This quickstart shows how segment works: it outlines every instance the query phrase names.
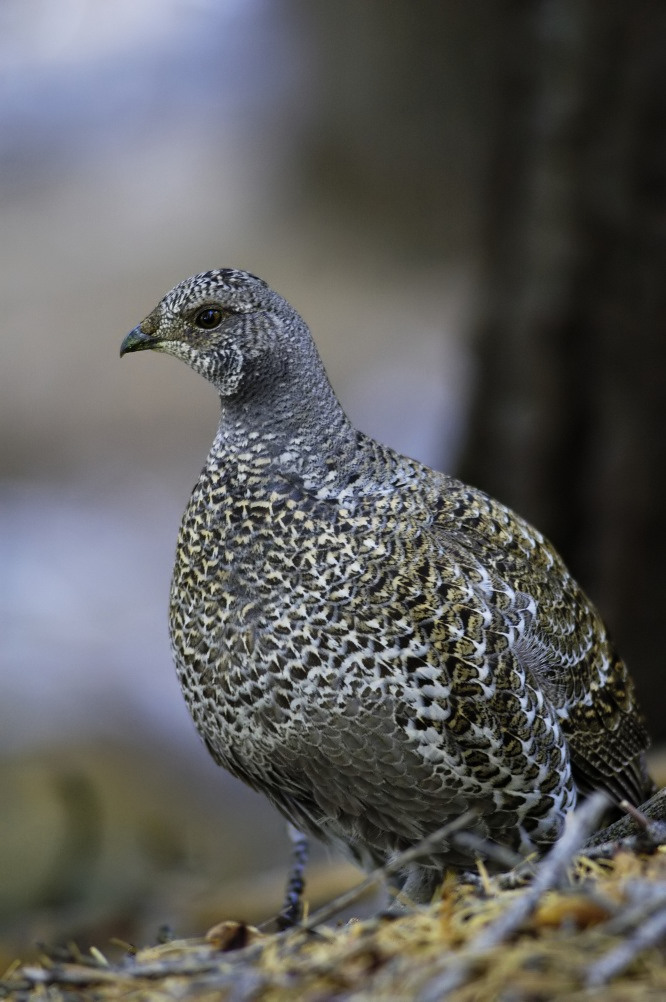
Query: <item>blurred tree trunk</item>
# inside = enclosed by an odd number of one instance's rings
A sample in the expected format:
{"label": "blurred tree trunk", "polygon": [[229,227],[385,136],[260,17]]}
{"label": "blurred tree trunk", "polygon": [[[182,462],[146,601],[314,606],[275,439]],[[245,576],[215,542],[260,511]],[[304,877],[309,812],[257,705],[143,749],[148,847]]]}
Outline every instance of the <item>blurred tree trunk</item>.
{"label": "blurred tree trunk", "polygon": [[666,7],[657,0],[541,0],[533,3],[505,2],[495,120],[497,129],[486,197],[485,270],[486,292],[477,345],[480,374],[461,474],[528,517],[552,539],[605,617],[637,681],[654,736],[666,737],[661,615],[666,601],[666,532],[663,503],[666,460]]}
{"label": "blurred tree trunk", "polygon": [[450,256],[457,260],[476,250],[478,219],[478,191],[488,151],[487,117],[495,75],[496,38],[502,24],[502,3],[492,2],[479,6],[466,0],[363,0],[338,0],[334,3],[291,0],[301,31],[309,32],[311,49],[317,52],[318,117],[309,124],[299,165],[306,175],[299,178],[298,197],[312,185],[318,205],[330,203],[337,214],[346,213],[354,219],[359,235],[408,260],[441,261]]}

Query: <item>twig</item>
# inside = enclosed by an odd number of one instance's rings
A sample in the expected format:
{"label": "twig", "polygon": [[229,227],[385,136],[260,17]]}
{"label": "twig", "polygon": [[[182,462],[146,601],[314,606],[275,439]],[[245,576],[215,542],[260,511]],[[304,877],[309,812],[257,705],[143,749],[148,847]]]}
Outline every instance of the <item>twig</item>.
{"label": "twig", "polygon": [[645,831],[649,828],[650,822],[649,818],[639,809],[625,799],[624,799],[619,802],[619,806],[635,823],[638,827]]}
{"label": "twig", "polygon": [[[263,943],[254,943],[241,950],[235,951],[232,956],[226,955],[223,962],[211,946],[203,946],[202,950],[186,957],[166,958],[141,962],[134,958],[131,967],[110,970],[99,967],[91,968],[70,964],[65,967],[55,965],[47,969],[32,967],[23,968],[21,974],[32,983],[86,984],[111,980],[114,976],[122,979],[153,978],[176,974],[181,975],[193,974],[217,976],[231,976],[235,968],[263,949]],[[386,865],[373,871],[366,879],[313,914],[300,926],[289,934],[292,938],[296,932],[309,932],[354,901],[368,889],[405,866],[438,848],[442,841],[446,840],[472,823],[478,814],[472,810],[423,839],[418,843],[396,856]],[[289,933],[278,933],[276,939],[281,940]]]}
{"label": "twig", "polygon": [[641,925],[656,912],[662,909],[666,909],[666,887],[662,885],[651,885],[645,886],[645,882],[641,881],[634,896],[636,903],[619,911],[614,917],[604,924],[603,930],[606,935],[626,935]]}
{"label": "twig", "polygon": [[589,838],[586,844],[586,855],[591,856],[590,850],[603,846],[606,853],[612,845],[647,851],[666,843],[666,788],[659,791],[637,809],[623,801],[620,806],[627,811],[627,816],[615,822]]}
{"label": "twig", "polygon": [[454,834],[463,830],[477,818],[477,811],[470,810],[448,824],[442,827],[391,859],[387,864],[374,870],[362,881],[310,915],[308,919],[298,929],[308,931],[323,923],[355,901],[369,889],[380,883],[387,877],[398,872],[411,863],[437,849],[442,841],[450,840]]}
{"label": "twig", "polygon": [[505,869],[512,869],[524,863],[524,857],[505,846],[490,841],[471,831],[462,831],[452,837],[451,841],[456,845],[471,850],[483,858],[489,859]]}
{"label": "twig", "polygon": [[28,966],[21,968],[20,974],[33,984],[67,983],[72,984],[85,984],[107,982],[117,982],[125,978],[132,979],[136,976],[134,971],[121,972],[117,969],[109,969],[101,967],[90,967],[83,965],[69,964],[62,967],[58,965],[46,968]]}
{"label": "twig", "polygon": [[477,949],[488,950],[512,935],[535,908],[544,893],[562,882],[567,869],[608,806],[608,798],[603,794],[594,794],[570,817],[561,838],[553,847],[543,861],[537,868],[533,882],[507,911],[496,920],[479,933],[476,943]]}
{"label": "twig", "polygon": [[664,907],[638,927],[633,936],[608,952],[599,960],[588,969],[586,976],[586,986],[591,987],[598,987],[605,984],[621,972],[642,952],[658,943],[666,934],[666,907]]}
{"label": "twig", "polygon": [[[666,825],[659,823],[659,828],[663,828],[663,831],[656,830],[656,840],[651,833],[640,832],[634,835],[603,842],[595,845],[583,848],[582,854],[588,859],[612,859],[619,851],[625,851],[633,853],[652,852],[661,845],[666,844]],[[650,830],[652,833],[657,826],[657,823],[653,823]]]}
{"label": "twig", "polygon": [[419,1002],[440,1002],[467,980],[475,963],[481,956],[513,935],[535,909],[544,893],[562,882],[567,869],[608,807],[608,798],[603,793],[594,793],[568,820],[562,836],[537,868],[533,882],[497,919],[482,929],[464,952],[448,963],[446,969],[431,979],[419,996]]}

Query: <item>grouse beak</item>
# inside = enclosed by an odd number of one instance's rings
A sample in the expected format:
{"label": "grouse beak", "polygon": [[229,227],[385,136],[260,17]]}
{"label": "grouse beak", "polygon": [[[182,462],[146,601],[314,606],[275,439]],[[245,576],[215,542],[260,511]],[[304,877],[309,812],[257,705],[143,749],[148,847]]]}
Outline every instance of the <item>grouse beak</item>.
{"label": "grouse beak", "polygon": [[134,352],[148,349],[156,347],[160,342],[161,338],[157,337],[153,334],[148,334],[143,331],[141,325],[137,325],[124,339],[120,348],[120,357],[130,352]]}

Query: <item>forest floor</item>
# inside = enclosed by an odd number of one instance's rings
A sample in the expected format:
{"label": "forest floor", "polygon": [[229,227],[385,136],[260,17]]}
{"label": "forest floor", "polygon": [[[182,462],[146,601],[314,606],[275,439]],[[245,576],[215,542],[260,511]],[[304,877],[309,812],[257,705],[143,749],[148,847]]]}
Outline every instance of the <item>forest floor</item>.
{"label": "forest floor", "polygon": [[11,968],[0,982],[0,996],[16,1002],[107,1002],[121,998],[127,1002],[180,999],[279,1002],[296,999],[306,1002],[417,1000],[421,1002],[548,1002],[552,1000],[620,1002],[666,998],[666,853],[664,822],[630,826],[601,845],[591,846],[588,837],[595,810],[594,797],[577,811],[558,844],[541,862],[523,864],[511,878],[489,875],[481,862],[474,877],[447,876],[438,897],[429,906],[338,925],[330,924],[336,908],[350,902],[340,900],[308,917],[297,928],[269,934],[235,921],[221,922],[202,939],[173,941],[138,950],[128,944],[124,959],[112,963],[97,949],[83,954],[73,945],[42,957],[38,963]]}

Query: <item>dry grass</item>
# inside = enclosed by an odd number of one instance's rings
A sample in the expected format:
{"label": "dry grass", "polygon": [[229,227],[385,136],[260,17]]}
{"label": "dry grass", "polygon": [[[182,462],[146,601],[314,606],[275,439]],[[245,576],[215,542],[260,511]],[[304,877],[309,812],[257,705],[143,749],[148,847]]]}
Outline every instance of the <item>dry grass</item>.
{"label": "dry grass", "polygon": [[553,852],[535,867],[523,886],[511,887],[505,877],[488,877],[482,864],[476,881],[448,876],[438,899],[428,907],[337,927],[323,924],[321,912],[297,929],[270,936],[236,922],[220,923],[204,939],[178,941],[130,952],[120,963],[110,963],[97,951],[83,957],[74,947],[42,959],[41,964],[6,972],[1,991],[15,1002],[73,1002],[83,999],[154,1002],[173,999],[273,1002],[340,1000],[417,1000],[421,1002],[530,1002],[595,999],[611,1002],[666,998],[666,845],[644,852],[616,845],[612,858],[595,858],[580,851],[592,821],[583,807]]}

